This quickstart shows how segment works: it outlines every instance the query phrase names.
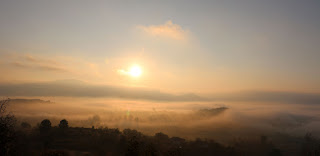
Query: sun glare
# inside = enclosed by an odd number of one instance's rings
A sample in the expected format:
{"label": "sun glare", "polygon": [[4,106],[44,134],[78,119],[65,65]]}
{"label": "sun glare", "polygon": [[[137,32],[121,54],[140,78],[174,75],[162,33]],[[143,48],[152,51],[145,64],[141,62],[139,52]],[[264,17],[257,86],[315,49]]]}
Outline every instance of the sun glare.
{"label": "sun glare", "polygon": [[129,75],[133,77],[140,77],[142,73],[142,69],[139,67],[141,66],[135,65],[131,67],[130,67],[129,71]]}

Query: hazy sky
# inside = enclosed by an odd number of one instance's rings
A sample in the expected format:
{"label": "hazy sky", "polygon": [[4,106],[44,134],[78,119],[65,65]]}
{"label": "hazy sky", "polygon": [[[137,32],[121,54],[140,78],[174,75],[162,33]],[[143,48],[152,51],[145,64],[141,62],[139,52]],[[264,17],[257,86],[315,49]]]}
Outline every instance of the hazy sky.
{"label": "hazy sky", "polygon": [[[249,90],[283,91],[298,92],[309,92],[320,93],[320,0],[261,0],[207,1],[152,1],[126,1],[52,0],[0,0],[0,83],[39,82],[72,79],[84,81],[89,83],[122,86],[136,86],[168,91],[189,93],[203,93],[226,92]],[[139,65],[142,71],[142,76],[135,78],[123,73],[134,64]]]}

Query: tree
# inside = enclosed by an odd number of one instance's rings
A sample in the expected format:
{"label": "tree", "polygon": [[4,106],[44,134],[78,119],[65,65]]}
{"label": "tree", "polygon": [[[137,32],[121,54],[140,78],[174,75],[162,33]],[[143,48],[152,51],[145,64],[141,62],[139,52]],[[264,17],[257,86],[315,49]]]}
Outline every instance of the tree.
{"label": "tree", "polygon": [[46,119],[42,121],[39,126],[40,134],[41,139],[45,148],[49,148],[49,147],[51,144],[53,137],[52,139],[52,134],[50,132],[51,128],[51,124],[50,120]]}
{"label": "tree", "polygon": [[16,118],[12,115],[11,114],[6,112],[6,108],[10,100],[11,99],[8,99],[0,101],[0,143],[0,155],[11,155],[14,150],[14,142],[16,138],[15,128]]}
{"label": "tree", "polygon": [[51,128],[51,124],[50,120],[46,119],[44,120],[40,123],[40,124],[39,128],[40,132],[48,132]]}
{"label": "tree", "polygon": [[169,139],[168,135],[165,134],[161,132],[157,133],[156,133],[154,137],[155,137],[156,140],[163,141],[168,141]]}
{"label": "tree", "polygon": [[59,128],[65,129],[68,128],[68,121],[65,119],[64,119],[60,121]]}

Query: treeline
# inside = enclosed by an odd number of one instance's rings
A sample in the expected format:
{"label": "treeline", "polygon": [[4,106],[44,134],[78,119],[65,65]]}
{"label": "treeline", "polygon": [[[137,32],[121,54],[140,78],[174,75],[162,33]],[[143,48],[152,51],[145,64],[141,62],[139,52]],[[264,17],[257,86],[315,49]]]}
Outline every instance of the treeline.
{"label": "treeline", "polygon": [[153,136],[147,136],[135,130],[127,129],[120,131],[119,129],[99,128],[83,128],[69,127],[68,121],[64,119],[60,121],[60,124],[56,126],[52,126],[50,120],[46,119],[33,128],[27,122],[22,122],[21,125],[16,128],[14,137],[11,144],[11,147],[7,149],[8,155],[94,155],[118,155],[139,156],[143,155],[147,156],[158,155],[202,155],[217,155],[221,156],[244,155],[281,155],[280,150],[274,147],[272,143],[267,140],[267,138],[262,138],[260,142],[254,144],[250,144],[250,148],[245,146],[246,143],[240,141],[232,146],[225,146],[212,140],[205,140],[199,139],[188,141],[179,137],[171,137],[161,132],[157,133]]}

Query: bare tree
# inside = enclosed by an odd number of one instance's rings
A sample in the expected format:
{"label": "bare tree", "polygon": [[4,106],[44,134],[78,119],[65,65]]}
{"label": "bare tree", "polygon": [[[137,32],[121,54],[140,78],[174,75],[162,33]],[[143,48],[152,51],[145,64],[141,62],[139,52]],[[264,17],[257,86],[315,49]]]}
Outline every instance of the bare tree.
{"label": "bare tree", "polygon": [[6,114],[6,109],[8,102],[9,104],[10,99],[8,98],[9,99],[1,100],[0,103],[0,115],[1,117],[4,116],[5,112]]}

